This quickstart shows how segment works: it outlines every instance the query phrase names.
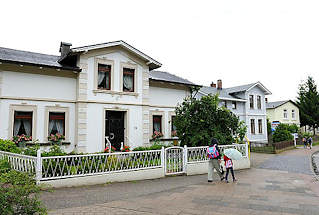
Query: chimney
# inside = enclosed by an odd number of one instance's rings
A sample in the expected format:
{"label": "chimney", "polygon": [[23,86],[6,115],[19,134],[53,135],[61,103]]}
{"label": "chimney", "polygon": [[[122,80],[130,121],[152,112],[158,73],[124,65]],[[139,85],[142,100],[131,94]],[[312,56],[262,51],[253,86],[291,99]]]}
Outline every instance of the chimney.
{"label": "chimney", "polygon": [[217,81],[217,89],[221,90],[222,88],[222,80],[220,79],[218,80]]}
{"label": "chimney", "polygon": [[212,81],[210,86],[214,88],[216,88],[216,84],[213,82]]}
{"label": "chimney", "polygon": [[265,102],[268,103],[268,98],[265,98]]}
{"label": "chimney", "polygon": [[60,48],[59,52],[61,53],[61,58],[63,58],[70,52],[70,48],[72,45],[71,43],[61,42],[60,44]]}

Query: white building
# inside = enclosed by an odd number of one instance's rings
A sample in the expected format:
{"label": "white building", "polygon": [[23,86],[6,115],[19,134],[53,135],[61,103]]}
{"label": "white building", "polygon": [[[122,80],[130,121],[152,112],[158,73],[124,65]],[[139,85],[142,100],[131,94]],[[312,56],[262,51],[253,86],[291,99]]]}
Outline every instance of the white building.
{"label": "white building", "polygon": [[239,119],[245,121],[247,128],[247,133],[246,135],[250,141],[255,142],[264,143],[268,143],[267,126],[267,117],[266,108],[265,95],[270,95],[271,93],[264,85],[259,82],[249,84],[245,85],[228,88],[222,88],[222,81],[218,79],[217,86],[213,83],[208,87],[202,87],[199,92],[197,96],[200,97],[204,95],[213,94],[211,95],[217,94],[219,95],[220,105],[222,105],[237,115]]}
{"label": "white building", "polygon": [[154,130],[162,131],[164,138],[170,138],[175,106],[186,96],[190,94],[190,86],[195,85],[184,79],[165,72],[153,71],[161,66],[159,62],[126,43],[122,41],[111,42],[75,48],[71,48],[71,44],[61,43],[60,50],[61,56],[55,56],[9,49],[0,47],[0,138],[9,139],[16,135],[26,134],[32,136],[33,140],[38,139],[40,143],[47,143],[49,134],[61,133],[65,135],[65,141],[67,151],[95,152],[102,151],[105,147],[105,137],[109,137],[112,145],[119,149],[121,142],[133,148],[145,144],[149,143]]}

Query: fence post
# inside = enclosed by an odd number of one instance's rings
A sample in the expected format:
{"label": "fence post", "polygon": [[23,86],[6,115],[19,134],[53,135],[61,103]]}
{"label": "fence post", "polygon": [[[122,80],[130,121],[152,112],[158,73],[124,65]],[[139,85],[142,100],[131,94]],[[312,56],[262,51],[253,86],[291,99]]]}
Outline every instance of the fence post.
{"label": "fence post", "polygon": [[184,159],[183,163],[184,167],[183,168],[185,173],[187,173],[187,169],[188,157],[188,152],[187,145],[184,145],[184,154],[183,152],[184,156],[184,157],[183,161]]}
{"label": "fence post", "polygon": [[37,151],[36,169],[36,181],[38,185],[42,177],[42,164],[41,151],[39,148]]}
{"label": "fence post", "polygon": [[246,151],[245,149],[246,153],[247,158],[251,158],[249,156],[249,145],[247,141],[246,142],[245,146],[246,144],[246,149],[245,147]]}
{"label": "fence post", "polygon": [[166,167],[165,154],[165,150],[164,146],[162,146],[161,151],[161,163],[163,170],[163,174],[165,177]]}

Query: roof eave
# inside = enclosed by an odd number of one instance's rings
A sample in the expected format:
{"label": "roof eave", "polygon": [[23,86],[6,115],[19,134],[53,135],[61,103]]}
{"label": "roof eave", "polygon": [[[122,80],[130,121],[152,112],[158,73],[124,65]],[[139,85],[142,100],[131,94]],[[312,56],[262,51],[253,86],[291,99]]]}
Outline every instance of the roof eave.
{"label": "roof eave", "polygon": [[25,65],[29,66],[33,66],[44,67],[56,69],[65,70],[80,72],[81,72],[81,69],[79,68],[77,68],[65,66],[60,67],[51,65],[40,64],[27,62],[23,62],[11,60],[6,60],[0,59],[0,62],[11,64]]}
{"label": "roof eave", "polygon": [[199,85],[188,83],[184,83],[172,81],[158,79],[148,78],[153,81],[160,82],[170,83],[183,85],[190,86],[197,86],[202,87]]}

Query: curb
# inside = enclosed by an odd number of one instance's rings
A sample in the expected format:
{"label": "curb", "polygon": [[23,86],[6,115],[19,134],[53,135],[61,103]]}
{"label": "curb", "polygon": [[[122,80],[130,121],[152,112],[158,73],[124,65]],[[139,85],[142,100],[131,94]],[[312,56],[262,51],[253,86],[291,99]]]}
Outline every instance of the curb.
{"label": "curb", "polygon": [[318,182],[319,180],[319,166],[317,166],[316,162],[314,160],[314,156],[318,154],[319,154],[319,151],[315,151],[317,152],[312,153],[311,158],[312,169],[314,174],[314,178],[315,177]]}

